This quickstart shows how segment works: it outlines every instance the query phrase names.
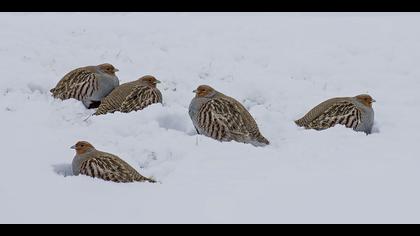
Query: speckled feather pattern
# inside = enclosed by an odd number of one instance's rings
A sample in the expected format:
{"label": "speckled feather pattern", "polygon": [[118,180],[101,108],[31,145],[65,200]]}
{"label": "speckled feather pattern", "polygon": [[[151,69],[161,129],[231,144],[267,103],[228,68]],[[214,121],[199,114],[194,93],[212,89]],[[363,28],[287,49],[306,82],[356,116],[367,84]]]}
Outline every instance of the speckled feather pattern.
{"label": "speckled feather pattern", "polygon": [[156,88],[150,87],[149,86],[137,85],[132,91],[126,98],[122,104],[120,110],[121,112],[126,113],[133,111],[136,111],[141,110],[150,105],[157,103],[162,103],[162,95],[160,91]]}
{"label": "speckled feather pattern", "polygon": [[83,102],[87,108],[91,108],[90,105],[94,102],[99,102],[115,88],[119,85],[119,80],[117,76],[108,75],[104,73],[99,70],[98,66],[89,66],[87,67],[80,68],[73,70],[64,76],[58,83],[55,88],[51,89],[52,96],[59,99],[64,100],[73,98]]}
{"label": "speckled feather pattern", "polygon": [[112,154],[95,150],[94,150],[86,154],[78,156],[77,154],[75,158],[81,158],[80,168],[79,172],[80,174],[109,181],[117,182],[121,183],[134,182],[143,182],[145,181],[154,183],[155,181],[149,178],[143,176],[127,163],[118,157]]}
{"label": "speckled feather pattern", "polygon": [[104,99],[95,114],[96,115],[101,115],[109,113],[113,113],[117,111],[125,113],[141,110],[150,105],[156,103],[162,103],[162,96],[161,92],[157,88],[149,86],[140,80],[135,81],[123,84],[115,89]]}
{"label": "speckled feather pattern", "polygon": [[[262,136],[254,119],[244,106],[236,100],[218,92],[213,98],[194,98],[191,103],[190,108],[190,115],[193,122],[198,133],[220,141],[235,141],[245,143],[250,143],[256,146],[263,146],[269,144],[268,140]],[[194,103],[199,103],[198,106]]]}
{"label": "speckled feather pattern", "polygon": [[87,68],[79,68],[72,71],[65,75],[62,80],[60,80],[56,87],[50,90],[54,98],[58,98],[63,100],[73,98],[78,100],[82,100],[84,98],[92,95],[94,91],[98,90],[98,80],[96,79],[97,75],[92,71],[94,70]]}
{"label": "speckled feather pattern", "polygon": [[333,127],[338,124],[343,125],[348,128],[351,128],[357,131],[362,131],[368,134],[371,132],[373,121],[373,109],[362,104],[352,97],[343,97],[339,98],[333,98],[323,102],[312,109],[303,117],[294,122],[299,126],[309,129],[322,130]]}

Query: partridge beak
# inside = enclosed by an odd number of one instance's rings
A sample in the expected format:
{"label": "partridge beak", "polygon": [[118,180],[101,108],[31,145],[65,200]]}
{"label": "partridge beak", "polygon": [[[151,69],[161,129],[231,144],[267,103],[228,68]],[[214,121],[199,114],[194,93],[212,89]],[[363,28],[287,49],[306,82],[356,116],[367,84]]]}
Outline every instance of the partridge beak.
{"label": "partridge beak", "polygon": [[372,99],[372,102],[376,102],[376,100],[374,99]]}
{"label": "partridge beak", "polygon": [[74,145],[69,148],[71,149],[76,149],[76,146]]}
{"label": "partridge beak", "polygon": [[156,79],[155,84],[157,84],[161,83],[161,81],[157,80]]}
{"label": "partridge beak", "polygon": [[115,67],[114,72],[118,72],[120,70],[116,68]]}
{"label": "partridge beak", "polygon": [[191,92],[196,93],[197,93],[197,90],[194,90]]}

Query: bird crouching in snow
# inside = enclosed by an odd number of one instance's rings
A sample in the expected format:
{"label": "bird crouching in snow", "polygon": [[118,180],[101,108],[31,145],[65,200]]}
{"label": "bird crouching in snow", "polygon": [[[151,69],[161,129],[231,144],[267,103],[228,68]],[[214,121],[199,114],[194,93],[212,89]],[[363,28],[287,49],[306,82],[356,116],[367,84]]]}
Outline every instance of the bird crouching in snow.
{"label": "bird crouching in snow", "polygon": [[303,117],[295,122],[298,126],[308,129],[322,130],[333,127],[337,124],[341,124],[348,128],[351,128],[356,131],[361,131],[367,134],[371,133],[374,120],[374,112],[371,104],[376,101],[370,96],[366,94],[362,94],[354,97],[338,97],[327,100],[321,103],[312,109]]}
{"label": "bird crouching in snow", "polygon": [[192,100],[189,107],[189,114],[198,134],[202,134],[220,141],[235,141],[245,143],[249,143],[255,146],[264,146],[269,144],[269,142],[260,132],[255,120],[242,104],[233,98],[227,96],[206,85],[202,85],[192,92],[196,93],[196,95]]}
{"label": "bird crouching in snow", "polygon": [[102,99],[110,93],[115,88],[119,85],[119,80],[115,73],[115,72],[120,71],[113,66],[113,65],[107,63],[94,66],[90,66],[74,69],[64,76],[58,83],[55,88],[50,90],[54,98],[58,98],[62,100],[70,99],[72,98],[83,102],[84,106],[89,109],[96,108],[100,105]]}
{"label": "bird crouching in snow", "polygon": [[156,85],[161,82],[154,77],[149,75],[146,75],[135,81],[125,83],[121,85],[116,88],[107,96],[102,100],[101,104],[98,108],[94,115],[101,115],[109,113],[113,113],[117,111],[124,113],[141,110],[150,105],[156,103],[162,103],[162,95]]}
{"label": "bird crouching in snow", "polygon": [[155,180],[145,177],[140,174],[132,167],[127,163],[118,157],[112,154],[96,150],[90,143],[84,141],[80,141],[71,148],[76,150],[76,154],[73,160],[72,164],[72,168],[73,174],[77,176],[80,174],[109,181],[126,183],[129,182],[143,182],[147,181],[153,183],[157,182]]}

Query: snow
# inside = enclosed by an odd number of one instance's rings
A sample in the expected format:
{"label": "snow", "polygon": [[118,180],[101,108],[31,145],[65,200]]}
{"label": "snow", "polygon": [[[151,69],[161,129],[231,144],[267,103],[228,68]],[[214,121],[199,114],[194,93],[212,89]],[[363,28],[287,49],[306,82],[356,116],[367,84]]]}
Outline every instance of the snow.
{"label": "snow", "polygon": [[[0,223],[420,223],[420,191],[417,186],[420,176],[417,144],[420,138],[418,121],[420,96],[420,33],[418,13],[142,13],[0,13],[0,72],[0,139],[2,150],[0,178]],[[49,92],[63,75],[76,67],[110,62],[121,70],[117,73],[122,84],[150,73],[163,82],[158,85],[164,95],[164,105],[155,104],[140,112],[125,114],[118,113],[86,119],[94,111],[85,109],[80,102],[73,100],[62,101],[53,99]],[[208,84],[243,103],[255,118],[264,136],[272,142],[270,146],[260,147],[233,142],[223,143],[196,135],[187,111],[195,89],[199,84]],[[323,100],[338,96],[352,96],[367,92],[376,99],[374,133],[367,136],[342,127],[337,127],[320,132],[297,127],[293,122]],[[90,141],[97,149],[119,155],[145,176],[154,176],[161,184],[142,183],[118,184],[82,176],[71,176],[70,165],[75,151],[68,148],[80,140]]]}

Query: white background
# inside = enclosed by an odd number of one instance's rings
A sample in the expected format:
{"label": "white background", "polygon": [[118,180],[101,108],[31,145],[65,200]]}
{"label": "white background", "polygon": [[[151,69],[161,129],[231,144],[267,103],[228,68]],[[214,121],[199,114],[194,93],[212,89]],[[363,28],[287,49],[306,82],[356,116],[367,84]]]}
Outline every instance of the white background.
{"label": "white background", "polygon": [[[0,178],[0,222],[5,223],[420,223],[419,148],[420,28],[420,14],[338,13],[101,13],[0,13],[0,146],[2,150]],[[86,110],[80,102],[73,100],[62,101],[53,99],[49,92],[66,73],[77,67],[106,63],[111,63],[121,70],[117,73],[122,84],[151,73],[164,83],[158,85],[164,96],[164,105],[155,104],[139,112],[92,117],[84,121],[95,110]],[[200,84],[207,84],[243,103],[255,118],[263,134],[272,144],[263,148],[233,142],[221,143],[196,134],[188,114],[188,107],[193,95],[192,91]],[[369,136],[338,126],[321,132],[299,128],[293,122],[323,100],[338,96],[354,96],[366,92],[376,99],[374,133]],[[161,184],[136,183],[118,184],[82,176],[69,176],[74,151],[68,148],[80,140],[90,141],[97,149],[118,155],[144,175],[156,178]]]}

